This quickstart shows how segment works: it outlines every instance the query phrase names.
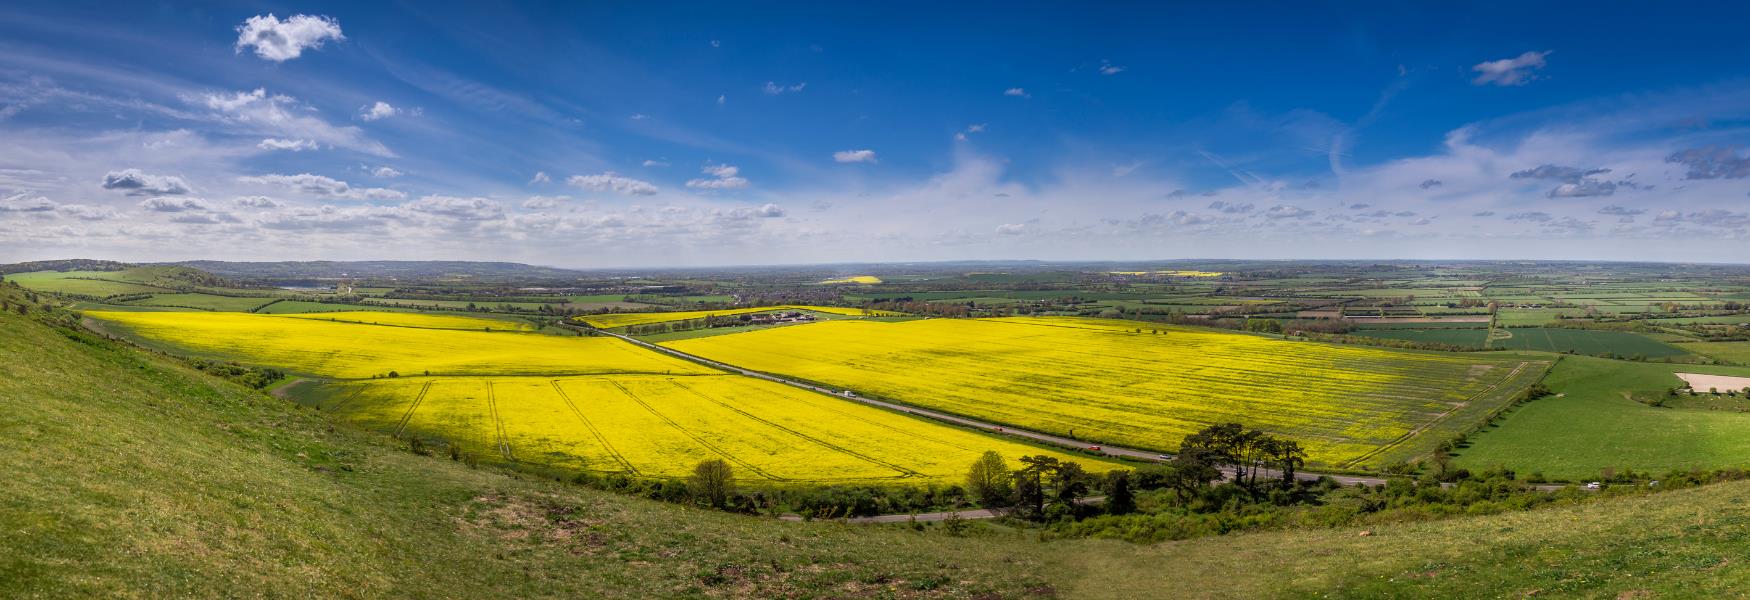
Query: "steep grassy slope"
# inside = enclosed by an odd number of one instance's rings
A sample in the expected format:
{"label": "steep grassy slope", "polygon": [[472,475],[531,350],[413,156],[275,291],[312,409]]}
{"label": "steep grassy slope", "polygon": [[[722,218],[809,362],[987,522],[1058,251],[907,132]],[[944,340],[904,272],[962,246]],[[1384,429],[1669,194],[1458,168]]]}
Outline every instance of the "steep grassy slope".
{"label": "steep grassy slope", "polygon": [[[376,437],[334,428],[323,417],[143,353],[47,328],[10,312],[0,315],[0,597],[881,597],[1254,598],[1287,597],[1608,597],[1643,590],[1665,597],[1731,596],[1750,588],[1750,571],[1741,560],[1750,539],[1750,484],[1739,483],[1524,513],[1372,528],[1277,532],[1195,540],[1145,547],[1100,540],[1037,542],[998,532],[961,540],[941,533],[774,521],[685,508],[585,490],[406,453]],[[17,302],[16,294],[0,287],[0,299]]]}

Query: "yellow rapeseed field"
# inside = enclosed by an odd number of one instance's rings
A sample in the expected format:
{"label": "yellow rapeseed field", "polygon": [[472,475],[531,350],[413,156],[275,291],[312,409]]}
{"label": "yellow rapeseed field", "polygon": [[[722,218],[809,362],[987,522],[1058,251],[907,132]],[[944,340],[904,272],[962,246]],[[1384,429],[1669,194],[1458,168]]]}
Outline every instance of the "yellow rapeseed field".
{"label": "yellow rapeseed field", "polygon": [[804,310],[838,315],[857,316],[891,316],[899,314],[887,311],[866,310],[859,308],[812,306],[773,306],[763,307],[694,311],[648,312],[628,313],[610,313],[579,317],[582,321],[600,329],[610,329],[629,326],[697,319],[713,316],[719,316],[776,311]]}
{"label": "yellow rapeseed field", "polygon": [[535,329],[532,324],[520,321],[457,315],[375,311],[340,311],[334,312],[282,314],[272,315],[278,318],[293,318],[380,325],[440,329],[508,331],[531,331]]}
{"label": "yellow rapeseed field", "polygon": [[194,312],[87,312],[85,316],[105,322],[105,328],[116,329],[195,355],[283,368],[295,372],[337,378],[364,378],[395,371],[401,374],[568,374],[633,373],[681,374],[716,373],[705,367],[649,351],[610,337],[563,337],[524,333],[472,331],[383,326],[258,314]]}
{"label": "yellow rapeseed field", "polygon": [[729,461],[743,479],[776,483],[959,483],[971,463],[986,450],[996,450],[1013,461],[1024,454],[1046,454],[1078,462],[1098,473],[1114,468],[1113,463],[1088,456],[1072,456],[909,417],[757,379],[731,375],[697,376],[616,375],[584,377],[418,377],[342,383],[321,408],[374,429],[427,438],[436,443],[457,443],[475,455],[496,461],[646,477],[683,477],[700,461],[719,458]]}
{"label": "yellow rapeseed field", "polygon": [[[1239,422],[1299,439],[1315,462],[1336,463],[1361,457],[1474,400],[1497,393],[1519,362],[1474,355],[1449,355],[1333,345],[1136,322],[1049,318],[935,319],[893,323],[847,320],[666,342],[666,346],[717,361],[854,390],[907,403],[1088,440],[1166,450],[1175,449],[1185,435],[1212,423]],[[1534,376],[1540,369],[1523,369],[1515,383]]]}
{"label": "yellow rapeseed field", "polygon": [[868,275],[855,276],[825,280],[820,283],[827,285],[839,285],[846,284],[873,285],[883,283],[879,277]]}

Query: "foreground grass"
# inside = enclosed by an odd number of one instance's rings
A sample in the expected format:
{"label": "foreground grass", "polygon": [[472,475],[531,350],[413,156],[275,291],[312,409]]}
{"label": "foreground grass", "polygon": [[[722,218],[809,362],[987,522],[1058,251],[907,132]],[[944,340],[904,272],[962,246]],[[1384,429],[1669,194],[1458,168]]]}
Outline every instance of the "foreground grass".
{"label": "foreground grass", "polygon": [[1407,525],[1284,532],[1196,539],[1114,553],[1080,544],[1053,552],[1079,572],[1075,583],[1062,589],[1068,597],[1348,598],[1673,597],[1741,597],[1750,586],[1750,572],[1741,559],[1750,545],[1750,481],[1687,490],[1592,502],[1583,505]]}
{"label": "foreground grass", "polygon": [[1550,373],[1544,383],[1561,396],[1539,399],[1514,410],[1500,423],[1471,438],[1471,446],[1458,452],[1457,464],[1474,470],[1506,465],[1522,474],[1540,472],[1548,477],[1571,480],[1596,479],[1605,468],[1660,472],[1672,469],[1750,467],[1750,413],[1729,411],[1649,406],[1636,399],[1662,396],[1681,381],[1671,373],[1682,372],[1750,376],[1750,368],[1629,362],[1587,357],[1565,357]]}
{"label": "foreground grass", "polygon": [[1644,590],[1667,596],[1727,596],[1750,585],[1742,557],[1750,537],[1749,482],[1530,512],[1374,528],[1368,537],[1355,528],[1275,532],[1202,539],[1145,547],[1104,540],[1033,541],[1032,534],[987,528],[967,540],[932,531],[784,522],[717,513],[605,494],[407,453],[374,436],[334,427],[319,415],[183,368],[175,362],[88,338],[80,341],[7,312],[0,321],[0,597],[984,597],[1151,598],[1390,597],[1612,596]]}

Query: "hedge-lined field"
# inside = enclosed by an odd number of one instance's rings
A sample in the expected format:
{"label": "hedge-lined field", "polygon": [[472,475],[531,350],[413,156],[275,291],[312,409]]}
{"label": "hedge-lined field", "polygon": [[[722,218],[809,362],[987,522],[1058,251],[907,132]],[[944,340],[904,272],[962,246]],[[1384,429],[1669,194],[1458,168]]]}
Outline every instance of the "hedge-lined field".
{"label": "hedge-lined field", "polygon": [[1237,421],[1301,441],[1313,461],[1334,464],[1363,459],[1438,421],[1444,432],[1449,412],[1459,421],[1472,422],[1540,375],[1545,363],[1482,355],[1437,354],[1313,343],[1147,323],[1069,318],[939,319],[903,322],[835,321],[668,342],[668,347],[726,363],[851,389],[894,400],[1087,440],[1165,450],[1175,449],[1184,436],[1210,424]]}

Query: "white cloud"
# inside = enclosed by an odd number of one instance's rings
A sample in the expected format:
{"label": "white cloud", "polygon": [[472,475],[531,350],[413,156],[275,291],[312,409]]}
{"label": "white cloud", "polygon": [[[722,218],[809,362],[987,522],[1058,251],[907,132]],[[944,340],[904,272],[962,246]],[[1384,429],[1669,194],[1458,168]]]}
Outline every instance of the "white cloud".
{"label": "white cloud", "polygon": [[373,104],[361,107],[359,113],[359,118],[365,121],[375,121],[390,117],[395,116],[403,112],[402,110],[384,101],[376,101]]}
{"label": "white cloud", "polygon": [[635,113],[629,118],[632,120],[644,120],[648,118],[647,116],[641,113]]}
{"label": "white cloud", "polygon": [[625,195],[653,195],[659,192],[657,187],[648,182],[619,175],[611,171],[593,175],[581,175],[573,176],[567,179],[568,184],[590,191],[599,192],[609,192]]}
{"label": "white cloud", "polygon": [[740,207],[724,213],[724,217],[733,220],[746,220],[764,218],[777,218],[785,216],[785,212],[778,204],[768,203],[758,207]]}
{"label": "white cloud", "polygon": [[307,173],[293,175],[273,174],[254,176],[244,176],[236,179],[242,183],[272,185],[296,190],[310,195],[350,199],[366,199],[381,200],[405,198],[406,194],[396,190],[384,188],[354,188],[345,182],[324,176]]}
{"label": "white cloud", "polygon": [[835,161],[841,163],[876,163],[877,159],[875,151],[867,149],[861,150],[848,150],[836,152],[832,155]]}
{"label": "white cloud", "polygon": [[164,176],[147,174],[138,169],[131,168],[120,171],[112,171],[106,174],[102,182],[103,189],[124,190],[129,195],[179,195],[191,193],[192,189],[183,179],[177,176]]}
{"label": "white cloud", "polygon": [[223,94],[208,94],[204,96],[204,102],[210,108],[227,113],[236,112],[267,97],[265,88],[258,88],[252,91],[237,92],[229,95]]}
{"label": "white cloud", "polygon": [[266,196],[254,195],[256,196],[240,196],[233,199],[233,204],[242,208],[279,208],[283,204],[274,199]]}
{"label": "white cloud", "polygon": [[710,40],[710,44],[712,48],[721,48],[721,41],[713,39],[714,40]]}
{"label": "white cloud", "polygon": [[555,208],[565,201],[570,199],[565,196],[533,196],[526,199],[521,205],[524,209],[537,210],[543,210]]}
{"label": "white cloud", "polygon": [[381,178],[395,178],[400,177],[403,173],[393,168],[386,166],[381,166],[371,171],[371,173],[374,177]]}
{"label": "white cloud", "polygon": [[666,167],[671,166],[669,162],[663,160],[647,159],[642,162],[642,166],[649,168],[653,168]]}
{"label": "white cloud", "polygon": [[504,214],[503,207],[495,201],[478,197],[470,197],[466,198],[440,195],[429,195],[400,206],[404,209],[419,213],[467,221],[480,221],[501,218]]}
{"label": "white cloud", "polygon": [[15,212],[15,213],[46,212],[54,211],[60,205],[42,196],[33,196],[21,193],[0,200],[0,213]]}
{"label": "white cloud", "polygon": [[251,17],[235,29],[240,33],[234,47],[238,53],[245,48],[252,48],[257,56],[263,59],[280,62],[298,58],[305,49],[319,48],[329,39],[341,41],[345,39],[337,20],[324,16],[296,15],[282,21],[271,14]]}
{"label": "white cloud", "polygon": [[1026,92],[1024,88],[1016,87],[1005,89],[1003,96],[1030,98],[1030,94]]}
{"label": "white cloud", "polygon": [[[767,81],[761,90],[768,95],[778,95],[788,93],[801,92],[806,88],[807,82],[802,82],[790,85],[779,85],[772,81]],[[721,97],[718,103],[722,103]]]}
{"label": "white cloud", "polygon": [[738,167],[727,165],[707,165],[701,169],[704,174],[712,175],[710,179],[702,178],[689,180],[686,184],[689,188],[718,190],[723,189],[739,189],[747,187],[750,183],[747,179],[740,177]]}
{"label": "white cloud", "polygon": [[1275,220],[1280,219],[1301,219],[1312,215],[1313,211],[1294,206],[1284,205],[1277,205],[1269,208],[1263,213],[1265,217]]}
{"label": "white cloud", "polygon": [[153,197],[140,202],[139,207],[146,210],[156,212],[167,212],[172,213],[190,211],[204,211],[209,210],[209,206],[203,199],[188,197]]}
{"label": "white cloud", "polygon": [[1473,66],[1472,70],[1480,73],[1471,83],[1478,85],[1519,86],[1537,79],[1536,71],[1547,65],[1545,58],[1552,51],[1528,51],[1516,57],[1484,62]]}
{"label": "white cloud", "polygon": [[204,94],[189,100],[214,111],[219,119],[246,132],[265,134],[284,139],[302,140],[387,157],[395,156],[384,145],[365,136],[363,130],[353,126],[335,126],[321,119],[316,112],[290,96],[269,94],[262,87],[252,91]]}
{"label": "white cloud", "polygon": [[726,102],[726,95],[720,95],[716,100],[716,104],[720,105],[724,105]]}
{"label": "white cloud", "polygon": [[260,141],[257,145],[258,148],[271,151],[282,150],[297,152],[308,150],[315,150],[320,149],[320,145],[313,141],[309,140],[297,139],[293,140],[273,138],[267,138]]}
{"label": "white cloud", "polygon": [[550,176],[543,171],[538,171],[527,183],[526,185],[542,184],[549,183],[551,180]]}
{"label": "white cloud", "polygon": [[1015,223],[999,224],[995,229],[995,232],[1000,235],[1020,235],[1026,231],[1026,225]]}
{"label": "white cloud", "polygon": [[1117,74],[1127,70],[1127,67],[1113,64],[1106,60],[1102,60],[1099,70],[1100,74],[1109,76]]}
{"label": "white cloud", "polygon": [[1547,195],[1551,198],[1609,196],[1613,195],[1617,187],[1614,182],[1592,179],[1587,179],[1574,183],[1564,183],[1549,191]]}
{"label": "white cloud", "polygon": [[87,221],[96,221],[113,219],[121,216],[113,210],[108,208],[76,204],[64,204],[57,208],[57,213],[77,219]]}

